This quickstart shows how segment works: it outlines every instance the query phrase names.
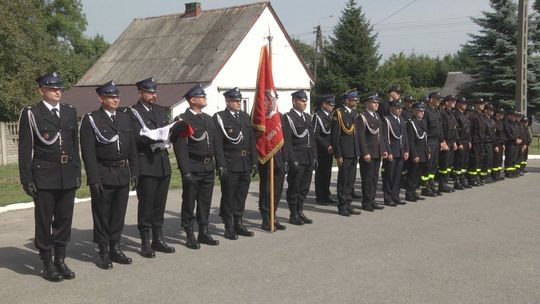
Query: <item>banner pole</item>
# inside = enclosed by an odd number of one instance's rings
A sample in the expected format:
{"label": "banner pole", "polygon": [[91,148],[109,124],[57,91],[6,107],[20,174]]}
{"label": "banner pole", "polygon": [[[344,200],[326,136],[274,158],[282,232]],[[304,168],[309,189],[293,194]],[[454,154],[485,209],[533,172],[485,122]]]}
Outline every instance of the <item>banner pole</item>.
{"label": "banner pole", "polygon": [[270,228],[271,232],[274,232],[274,208],[275,204],[274,197],[274,160],[273,155],[270,159],[270,172],[269,170],[270,178]]}

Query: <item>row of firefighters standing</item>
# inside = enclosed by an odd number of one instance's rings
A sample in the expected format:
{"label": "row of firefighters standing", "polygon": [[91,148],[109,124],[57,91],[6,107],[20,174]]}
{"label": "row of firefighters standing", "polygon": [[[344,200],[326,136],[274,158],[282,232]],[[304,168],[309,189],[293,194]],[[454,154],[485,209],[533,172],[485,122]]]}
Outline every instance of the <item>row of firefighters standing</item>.
{"label": "row of firefighters standing", "polygon": [[[308,97],[303,89],[292,94],[292,110],[280,115],[285,141],[274,156],[274,210],[270,210],[269,161],[262,165],[258,160],[254,133],[249,115],[241,110],[241,92],[237,87],[224,93],[226,108],[212,117],[201,111],[207,104],[205,90],[198,84],[184,95],[190,107],[171,124],[166,109],[157,104],[157,85],[151,77],[138,82],[139,101],[131,108],[120,108],[120,89],[111,81],[96,88],[101,108],[83,116],[79,137],[75,109],[69,105],[59,103],[63,86],[60,76],[53,72],[37,79],[42,101],[21,111],[19,141],[19,165],[23,190],[34,198],[36,227],[35,244],[43,261],[45,278],[52,281],[75,278],[75,273],[65,264],[66,246],[70,237],[75,191],[80,185],[79,140],[90,190],[95,241],[99,249],[96,266],[110,270],[114,263],[131,264],[132,260],[123,253],[120,246],[130,187],[137,190],[138,206],[137,225],[141,238],[141,256],[155,258],[155,252],[172,253],[176,250],[166,243],[163,236],[164,214],[171,174],[168,150],[172,145],[182,178],[181,224],[186,233],[186,247],[199,250],[201,244],[214,246],[220,243],[209,234],[208,226],[215,176],[219,177],[221,185],[220,215],[225,225],[225,238],[234,240],[241,236],[251,237],[255,234],[243,225],[243,216],[251,178],[259,173],[259,208],[262,219],[261,229],[268,231],[287,229],[274,217],[287,178],[286,199],[290,210],[289,223],[296,225],[313,224],[304,212],[304,202],[309,191],[314,169],[316,200],[320,205],[337,204],[330,196],[330,184],[334,159],[338,166],[337,189],[338,214],[345,216],[361,213],[350,205],[355,196],[356,166],[360,162],[362,208],[367,211],[385,208],[374,202],[381,163],[385,206],[405,204],[400,198],[400,187],[406,186],[405,200],[412,201],[481,184],[502,178],[502,156],[505,152],[505,175],[512,178],[523,171],[530,139],[517,111],[510,111],[504,120],[504,113],[498,109],[493,119],[493,108],[480,99],[467,112],[467,104],[448,95],[440,106],[441,95],[430,92],[428,103],[414,102],[408,97],[401,102],[399,88],[393,87],[388,90],[389,101],[380,104],[376,94],[365,98],[365,112],[356,111],[359,97],[355,89],[342,94],[343,106],[335,109],[335,96],[325,96],[312,117],[306,112]],[[450,174],[454,181],[453,189],[448,186]],[[415,191],[421,184],[422,197]],[[198,236],[194,231],[197,223]]]}

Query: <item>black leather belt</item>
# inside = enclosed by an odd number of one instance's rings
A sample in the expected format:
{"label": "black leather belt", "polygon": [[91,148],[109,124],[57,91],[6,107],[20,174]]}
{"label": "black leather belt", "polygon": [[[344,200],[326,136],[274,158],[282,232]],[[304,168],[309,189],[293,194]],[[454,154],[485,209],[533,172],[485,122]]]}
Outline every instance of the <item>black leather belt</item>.
{"label": "black leather belt", "polygon": [[72,156],[65,154],[61,154],[59,155],[41,155],[37,156],[36,154],[35,158],[38,159],[43,160],[51,162],[58,162],[64,164],[65,164],[72,160],[73,158]]}
{"label": "black leather belt", "polygon": [[202,162],[206,165],[213,161],[213,155],[199,155],[191,153],[189,153],[189,158],[194,160]]}
{"label": "black leather belt", "polygon": [[99,161],[100,164],[107,167],[127,167],[129,163],[127,159],[123,159],[125,160],[109,161]]}

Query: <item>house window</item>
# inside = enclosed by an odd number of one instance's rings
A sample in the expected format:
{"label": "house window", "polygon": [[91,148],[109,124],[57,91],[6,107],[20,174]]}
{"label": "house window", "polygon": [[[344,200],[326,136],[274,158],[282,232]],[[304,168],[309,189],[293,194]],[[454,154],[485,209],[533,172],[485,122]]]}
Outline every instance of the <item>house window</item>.
{"label": "house window", "polygon": [[243,98],[242,101],[242,110],[247,113],[249,114],[251,109],[250,108],[249,98]]}

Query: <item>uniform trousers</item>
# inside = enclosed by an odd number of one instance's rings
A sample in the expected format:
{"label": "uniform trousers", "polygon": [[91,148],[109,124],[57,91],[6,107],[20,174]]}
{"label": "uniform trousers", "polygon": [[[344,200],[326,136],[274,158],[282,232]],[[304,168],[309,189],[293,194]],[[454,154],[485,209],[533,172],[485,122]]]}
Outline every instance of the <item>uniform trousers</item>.
{"label": "uniform trousers", "polygon": [[38,189],[37,196],[35,200],[34,216],[35,218],[35,236],[34,243],[36,248],[41,251],[49,251],[55,247],[65,247],[70,239],[72,221],[76,188],[63,190]]}
{"label": "uniform trousers", "polygon": [[[259,174],[260,178],[259,189],[260,193],[259,198],[259,209],[262,215],[267,217],[270,213],[270,183],[269,179],[270,169],[270,161],[269,161],[263,165],[259,163]],[[284,168],[278,168],[274,163],[274,215],[277,210],[281,197],[283,190],[284,183],[285,177],[285,172]]]}
{"label": "uniform trousers", "polygon": [[195,172],[192,172],[192,181],[182,180],[182,190],[181,223],[182,227],[187,228],[193,227],[195,223],[202,225],[208,225],[209,221],[209,217],[214,185],[214,171]]}
{"label": "uniform trousers", "polygon": [[356,158],[343,158],[343,164],[338,168],[337,188],[338,208],[339,210],[346,209],[351,205],[352,199],[351,195],[353,191],[356,178]]}
{"label": "uniform trousers", "polygon": [[372,158],[369,162],[362,159],[360,161],[361,184],[362,186],[362,206],[366,207],[370,205],[372,206],[375,204],[375,200],[378,181],[380,164],[381,164],[381,160],[378,158]]}
{"label": "uniform trousers", "polygon": [[138,208],[138,229],[140,233],[150,231],[150,229],[161,229],[164,221],[164,214],[171,176],[169,175],[160,177],[143,175],[139,177],[137,186]]}
{"label": "uniform trousers", "polygon": [[519,150],[519,146],[515,144],[507,144],[505,148],[505,160],[504,158],[505,171],[512,172],[516,170],[516,166],[518,157]]}
{"label": "uniform trousers", "polygon": [[499,151],[497,152],[494,151],[493,154],[493,162],[492,171],[497,173],[501,171],[502,170],[503,158],[503,153],[504,145],[498,144],[496,145],[494,145],[494,150],[496,146],[497,147]]}
{"label": "uniform trousers", "polygon": [[129,184],[119,186],[103,185],[103,191],[100,196],[93,192],[91,196],[92,213],[94,226],[93,233],[94,242],[98,243],[104,243],[110,241],[119,241],[123,230],[128,198],[129,196]]}
{"label": "uniform trousers", "polygon": [[450,174],[452,169],[454,156],[454,152],[453,147],[449,147],[450,149],[446,151],[440,151],[439,154],[439,168],[438,172],[441,177],[445,177],[449,174]]}
{"label": "uniform trousers", "polygon": [[248,193],[251,180],[250,171],[238,172],[229,172],[229,173],[226,179],[221,181],[221,190],[222,194],[220,204],[220,216],[225,222],[236,217],[242,217],[245,209],[245,203]]}
{"label": "uniform trousers", "polygon": [[494,156],[493,145],[492,143],[484,143],[482,146],[482,155],[483,153],[481,160],[481,171],[480,176],[484,177],[491,173],[491,169],[493,166],[493,160]]}
{"label": "uniform trousers", "polygon": [[388,159],[383,160],[383,172],[382,174],[383,184],[384,202],[400,201],[399,195],[400,193],[402,170],[404,162],[402,157],[394,158],[392,161],[386,160]]}
{"label": "uniform trousers", "polygon": [[300,208],[302,208],[303,203],[309,191],[311,183],[313,169],[312,166],[306,165],[300,165],[298,169],[292,172],[290,171],[287,176],[287,182],[288,186],[286,191],[286,195],[287,201],[290,205],[299,205]]}
{"label": "uniform trousers", "polygon": [[411,161],[407,161],[408,165],[408,169],[406,181],[406,192],[409,196],[410,195],[415,192],[418,187],[420,183],[420,178],[422,174],[425,170],[426,162],[419,162],[415,163]]}
{"label": "uniform trousers", "polygon": [[426,163],[424,178],[426,181],[429,180],[434,180],[438,170],[440,145],[438,139],[436,140],[428,140],[428,145],[430,148],[431,153],[431,157]]}
{"label": "uniform trousers", "polygon": [[470,151],[469,156],[468,174],[473,176],[477,176],[479,173],[481,169],[482,152],[482,145],[478,143],[473,143]]}
{"label": "uniform trousers", "polygon": [[468,144],[464,144],[462,150],[458,149],[454,151],[453,168],[453,173],[457,175],[460,175],[466,173],[468,167],[469,155],[470,150]]}
{"label": "uniform trousers", "polygon": [[318,166],[315,172],[315,191],[317,200],[322,200],[326,199],[330,197],[330,192],[329,188],[330,186],[332,165],[333,159],[331,155],[325,154],[327,155],[320,155],[318,159]]}

